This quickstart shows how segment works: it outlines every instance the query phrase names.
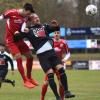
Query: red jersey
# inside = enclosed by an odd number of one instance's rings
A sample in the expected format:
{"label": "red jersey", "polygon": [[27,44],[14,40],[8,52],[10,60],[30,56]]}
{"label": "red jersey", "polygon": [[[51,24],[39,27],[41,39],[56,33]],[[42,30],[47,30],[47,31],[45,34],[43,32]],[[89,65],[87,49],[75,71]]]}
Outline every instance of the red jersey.
{"label": "red jersey", "polygon": [[[28,20],[19,14],[19,10],[17,9],[10,9],[12,10],[8,10],[3,14],[5,19],[7,19],[6,24],[6,38],[9,40],[6,41],[8,41],[12,40],[13,36],[15,32],[15,31],[19,31],[20,30],[23,23],[24,22]],[[8,38],[9,38],[10,39],[8,39]]]}
{"label": "red jersey", "polygon": [[54,38],[54,48],[56,53],[61,60],[62,58],[64,53],[68,53],[69,51],[68,46],[65,40],[63,39],[58,40],[60,41],[56,41]]}

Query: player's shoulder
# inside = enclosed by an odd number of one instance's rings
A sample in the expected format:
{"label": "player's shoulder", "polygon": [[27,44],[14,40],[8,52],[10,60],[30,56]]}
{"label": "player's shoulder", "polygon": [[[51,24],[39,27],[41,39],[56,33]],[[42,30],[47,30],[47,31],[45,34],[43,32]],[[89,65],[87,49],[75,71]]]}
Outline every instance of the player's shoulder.
{"label": "player's shoulder", "polygon": [[4,14],[6,15],[12,13],[17,13],[18,15],[19,10],[17,9],[9,9],[5,11]]}
{"label": "player's shoulder", "polygon": [[5,11],[7,12],[18,12],[18,9],[9,9],[7,10]]}
{"label": "player's shoulder", "polygon": [[64,39],[60,39],[61,43],[66,44],[66,40]]}

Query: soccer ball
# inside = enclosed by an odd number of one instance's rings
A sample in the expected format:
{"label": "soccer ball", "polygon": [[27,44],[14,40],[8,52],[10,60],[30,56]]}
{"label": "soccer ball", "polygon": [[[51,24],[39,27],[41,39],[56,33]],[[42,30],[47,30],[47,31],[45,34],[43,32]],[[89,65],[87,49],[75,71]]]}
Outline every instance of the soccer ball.
{"label": "soccer ball", "polygon": [[97,6],[92,4],[91,4],[87,6],[86,7],[85,12],[86,10],[86,15],[93,16],[97,14]]}

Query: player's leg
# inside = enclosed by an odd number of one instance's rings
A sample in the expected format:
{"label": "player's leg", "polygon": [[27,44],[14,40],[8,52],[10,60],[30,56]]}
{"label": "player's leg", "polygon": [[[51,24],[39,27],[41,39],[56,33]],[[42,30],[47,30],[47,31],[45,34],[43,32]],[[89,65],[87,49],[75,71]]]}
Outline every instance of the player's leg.
{"label": "player's leg", "polygon": [[49,82],[50,88],[51,88],[53,92],[56,97],[56,100],[61,100],[61,99],[57,90],[57,86],[54,79],[54,74],[52,69],[49,69],[47,73]]}
{"label": "player's leg", "polygon": [[71,94],[69,90],[68,92],[68,86],[67,77],[65,71],[63,67],[63,65],[60,59],[56,56],[55,51],[54,54],[51,56],[50,61],[51,59],[52,66],[56,66],[57,71],[58,70],[60,77],[60,81],[62,85],[64,88],[64,94],[65,98],[68,98],[75,97],[75,95]]}
{"label": "player's leg", "polygon": [[64,94],[65,98],[69,98],[74,97],[76,96],[73,94],[71,94],[71,93],[68,89],[68,85],[67,76],[63,67],[62,64],[59,64],[56,66],[59,72],[60,77],[60,81],[62,85],[64,88]]}
{"label": "player's leg", "polygon": [[1,80],[0,82],[0,89],[1,87]]}
{"label": "player's leg", "polygon": [[20,41],[16,42],[17,43],[9,42],[11,43],[7,42],[6,44],[14,59],[16,59],[17,65],[18,71],[19,69],[20,74],[22,77],[24,84],[24,86],[28,87],[26,88],[30,88],[35,87],[29,82],[28,81],[28,80],[25,75],[24,68],[22,62],[22,58],[21,53],[18,47],[20,45]]}
{"label": "player's leg", "polygon": [[4,70],[0,69],[0,89],[2,85],[2,77],[3,73],[2,75],[3,71]]}
{"label": "player's leg", "polygon": [[22,59],[20,51],[17,46],[16,44],[18,43],[16,43],[10,42],[12,43],[8,43],[6,44],[8,48],[14,59],[16,59],[17,63],[17,67],[23,79],[24,81],[25,79],[25,74],[24,69],[22,63]]}
{"label": "player's leg", "polygon": [[64,100],[64,89],[60,81],[60,77],[59,72],[55,70],[55,73],[59,82],[59,93],[62,100]]}
{"label": "player's leg", "polygon": [[36,86],[40,85],[39,84],[36,80],[32,78],[31,74],[32,70],[33,60],[32,52],[31,51],[24,41],[22,41],[20,45],[23,45],[19,47],[19,48],[21,52],[26,58],[26,63],[27,73],[27,77],[32,84]]}
{"label": "player's leg", "polygon": [[42,85],[41,96],[41,100],[44,100],[45,96],[47,91],[48,85],[49,84],[47,75],[45,75],[44,84]]}
{"label": "player's leg", "polygon": [[0,76],[0,89],[2,85],[2,78]]}
{"label": "player's leg", "polygon": [[27,69],[27,76],[29,80],[33,85],[38,86],[39,85],[38,81],[34,79],[31,75],[33,62],[33,57],[31,53],[26,55],[27,59],[26,65]]}
{"label": "player's leg", "polygon": [[13,80],[14,81],[7,79],[5,79],[8,72],[8,69],[7,68],[3,68],[2,73],[2,82],[10,84],[14,86],[15,86],[15,81]]}
{"label": "player's leg", "polygon": [[59,85],[59,93],[61,97],[62,100],[64,100],[64,89],[62,85],[60,83]]}
{"label": "player's leg", "polygon": [[48,79],[50,87],[54,94],[56,98],[56,100],[61,100],[59,94],[57,90],[57,86],[54,79],[54,75],[52,67],[50,67],[51,65],[48,59],[48,55],[49,57],[48,52],[44,52],[46,53],[39,54],[37,55],[38,57],[43,70],[46,74],[48,77]]}
{"label": "player's leg", "polygon": [[11,84],[14,88],[15,86],[15,80],[5,79],[3,79],[3,82],[6,83]]}

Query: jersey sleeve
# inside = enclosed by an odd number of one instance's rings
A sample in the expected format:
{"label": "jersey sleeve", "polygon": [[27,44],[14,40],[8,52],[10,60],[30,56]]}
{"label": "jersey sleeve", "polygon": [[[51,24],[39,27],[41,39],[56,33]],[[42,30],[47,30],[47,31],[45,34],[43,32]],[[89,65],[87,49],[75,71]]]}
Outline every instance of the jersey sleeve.
{"label": "jersey sleeve", "polygon": [[69,53],[70,52],[69,49],[67,42],[64,40],[63,41],[64,47],[64,51],[65,53]]}
{"label": "jersey sleeve", "polygon": [[13,40],[14,38],[14,42],[18,42],[20,40],[24,38],[27,38],[28,34],[28,33],[21,32],[19,33],[14,35]]}
{"label": "jersey sleeve", "polygon": [[26,23],[25,21],[22,25],[21,30],[21,32],[24,32],[24,30],[26,27]]}
{"label": "jersey sleeve", "polygon": [[8,63],[9,62],[11,66],[11,70],[13,71],[14,70],[14,66],[13,61],[9,56],[5,55],[7,58]]}
{"label": "jersey sleeve", "polygon": [[11,9],[13,10],[8,10],[3,13],[4,17],[5,18],[9,18],[14,15],[18,14],[18,10],[16,9]]}

